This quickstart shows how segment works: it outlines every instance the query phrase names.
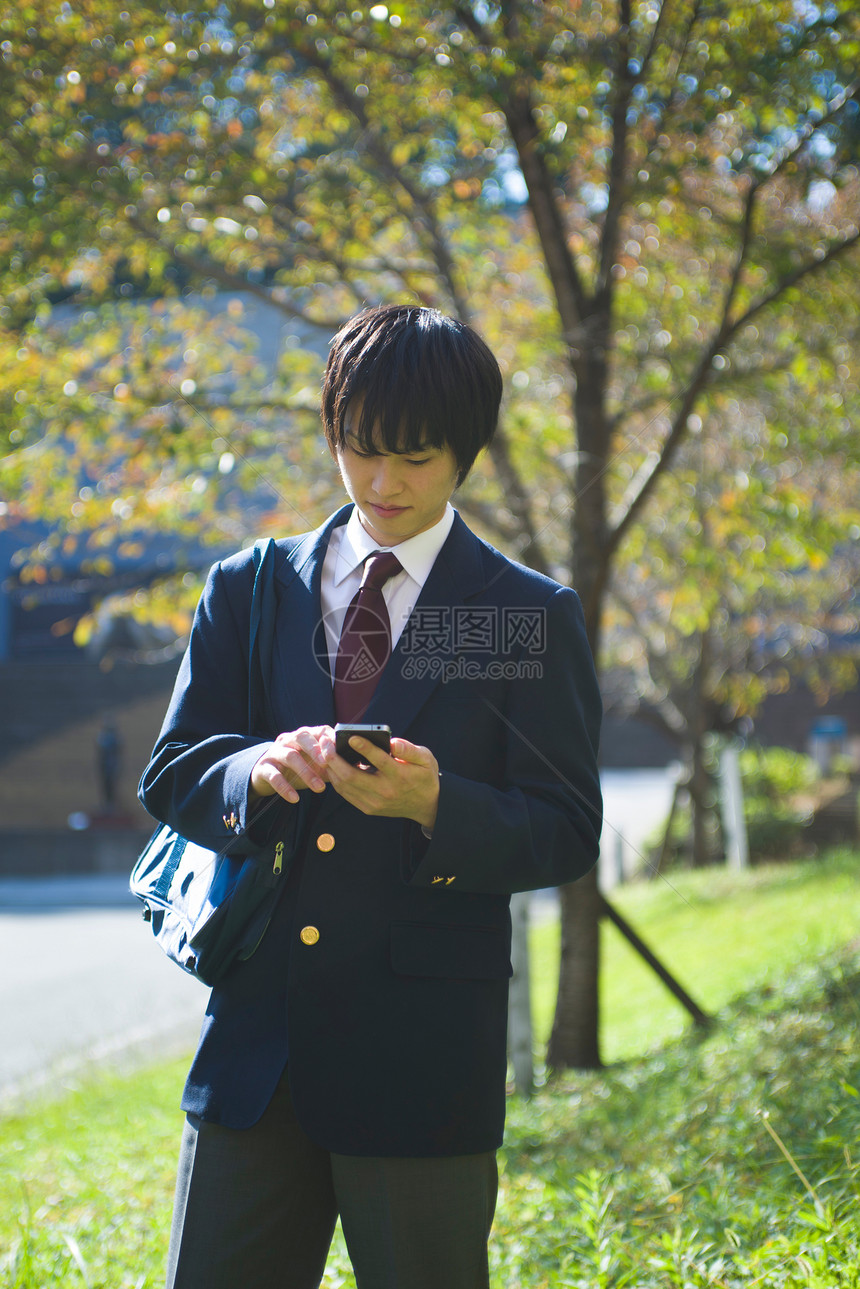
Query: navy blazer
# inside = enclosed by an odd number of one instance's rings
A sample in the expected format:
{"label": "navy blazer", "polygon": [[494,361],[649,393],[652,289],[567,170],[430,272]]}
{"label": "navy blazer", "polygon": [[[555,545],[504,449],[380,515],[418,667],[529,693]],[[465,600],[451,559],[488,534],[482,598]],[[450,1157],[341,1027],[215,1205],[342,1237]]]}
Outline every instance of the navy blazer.
{"label": "navy blazer", "polygon": [[247,648],[253,565],[249,550],[214,565],[206,585],[160,737],[139,792],[149,812],[199,843],[217,849],[231,832],[246,852],[272,863],[276,842],[284,842],[285,881],[274,916],[254,956],[232,967],[213,989],[182,1106],[206,1120],[241,1129],[261,1117],[288,1062],[297,1118],[314,1142],[339,1154],[408,1156],[448,1155],[493,1150],[501,1143],[505,1108],[507,993],[510,968],[510,894],[576,880],[596,863],[601,820],[597,751],[601,705],[579,602],[574,591],[509,560],[471,533],[458,515],[364,717],[434,752],[441,771],[439,809],[431,840],[414,821],[366,816],[328,787],[320,795],[304,791],[297,806],[275,797],[260,820],[249,819],[248,786],[251,768],[278,732],[334,722],[331,678],[321,641],[320,580],[329,535],[351,512],[347,505],[314,532],[277,543],[277,626],[263,665],[271,710],[257,734],[247,735]]}

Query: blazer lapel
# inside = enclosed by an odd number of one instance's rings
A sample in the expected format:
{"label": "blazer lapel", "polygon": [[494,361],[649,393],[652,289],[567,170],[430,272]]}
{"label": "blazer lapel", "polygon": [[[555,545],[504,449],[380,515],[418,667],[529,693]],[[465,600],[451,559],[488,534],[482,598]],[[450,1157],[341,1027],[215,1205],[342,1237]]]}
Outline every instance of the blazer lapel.
{"label": "blazer lapel", "polygon": [[283,729],[295,729],[305,725],[334,724],[334,712],[330,665],[321,607],[320,591],[323,563],[332,531],[348,519],[352,506],[346,504],[318,529],[306,536],[281,563],[276,573],[279,596],[272,682],[275,691],[271,695],[272,706]]}

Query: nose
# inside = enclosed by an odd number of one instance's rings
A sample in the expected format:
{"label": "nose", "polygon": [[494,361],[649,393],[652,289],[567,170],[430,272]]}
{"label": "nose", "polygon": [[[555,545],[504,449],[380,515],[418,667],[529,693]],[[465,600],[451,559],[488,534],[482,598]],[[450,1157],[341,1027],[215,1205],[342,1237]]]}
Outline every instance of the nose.
{"label": "nose", "polygon": [[375,467],[373,477],[373,489],[378,498],[382,501],[389,501],[396,497],[402,489],[403,483],[396,454],[375,457]]}

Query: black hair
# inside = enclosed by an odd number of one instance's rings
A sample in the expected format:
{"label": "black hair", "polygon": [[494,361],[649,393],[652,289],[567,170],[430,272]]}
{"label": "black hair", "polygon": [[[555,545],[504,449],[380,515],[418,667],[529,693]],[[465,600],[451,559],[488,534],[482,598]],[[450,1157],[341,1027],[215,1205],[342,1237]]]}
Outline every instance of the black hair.
{"label": "black hair", "polygon": [[[332,340],[322,391],[322,419],[327,442],[332,453],[344,447],[348,431],[362,451],[381,450],[394,453],[414,453],[425,447],[450,447],[458,464],[458,484],[466,477],[478,453],[489,444],[496,429],[502,392],[502,375],[493,353],[472,328],[433,309],[402,304],[365,309],[344,325]],[[360,403],[360,416],[346,426],[347,409],[357,399]]]}

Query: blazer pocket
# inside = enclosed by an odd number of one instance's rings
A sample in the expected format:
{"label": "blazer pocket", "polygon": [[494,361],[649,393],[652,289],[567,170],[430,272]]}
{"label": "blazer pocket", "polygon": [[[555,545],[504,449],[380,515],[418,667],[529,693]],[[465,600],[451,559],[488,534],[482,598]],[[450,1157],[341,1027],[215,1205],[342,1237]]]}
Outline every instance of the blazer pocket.
{"label": "blazer pocket", "polygon": [[512,973],[507,937],[501,929],[492,927],[400,922],[391,925],[391,965],[396,975],[451,979],[494,980],[508,978]]}

